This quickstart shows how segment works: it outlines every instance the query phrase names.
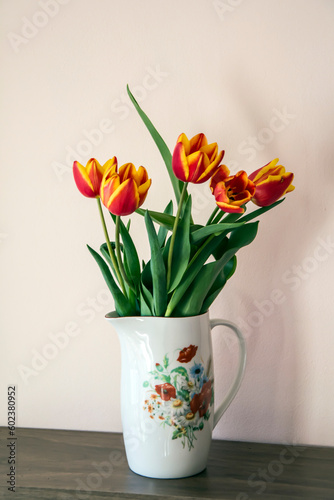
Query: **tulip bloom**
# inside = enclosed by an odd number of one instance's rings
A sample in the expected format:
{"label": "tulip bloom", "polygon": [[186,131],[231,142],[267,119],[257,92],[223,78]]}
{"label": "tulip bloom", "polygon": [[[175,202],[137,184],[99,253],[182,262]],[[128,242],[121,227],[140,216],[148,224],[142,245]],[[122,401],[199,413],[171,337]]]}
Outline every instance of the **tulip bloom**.
{"label": "tulip bloom", "polygon": [[148,175],[146,169],[140,165],[138,171],[132,163],[127,163],[120,167],[118,174],[117,171],[117,160],[115,170],[112,166],[106,170],[101,183],[100,194],[102,203],[106,206],[109,211],[115,215],[120,216],[128,215],[132,213],[144,203],[148,190],[151,184],[151,179],[148,179]]}
{"label": "tulip bloom", "polygon": [[208,144],[206,137],[202,132],[189,140],[185,134],[181,134],[178,138],[173,154],[172,163],[173,172],[178,179],[184,182],[189,182],[198,184],[207,181],[218,169],[221,161],[224,155],[224,150],[218,154],[218,147],[217,143]]}
{"label": "tulip bloom", "polygon": [[86,167],[82,165],[77,161],[74,162],[73,167],[73,171],[74,179],[79,190],[84,196],[91,198],[98,198],[100,194],[100,187],[103,176],[106,170],[109,169],[116,171],[117,163],[116,157],[111,158],[102,167],[97,160],[93,158],[88,161]]}
{"label": "tulip bloom", "polygon": [[245,211],[241,206],[251,200],[255,192],[255,185],[247,176],[246,171],[239,171],[236,175],[230,176],[228,168],[224,165],[223,165],[211,180],[210,187],[215,198],[218,207],[225,212],[230,213],[242,213]]}
{"label": "tulip bloom", "polygon": [[275,159],[263,167],[253,172],[249,177],[254,183],[256,187],[255,195],[252,200],[255,204],[261,207],[269,206],[287,193],[294,190],[294,186],[291,184],[294,177],[294,173],[286,172],[284,167],[277,164],[279,160]]}

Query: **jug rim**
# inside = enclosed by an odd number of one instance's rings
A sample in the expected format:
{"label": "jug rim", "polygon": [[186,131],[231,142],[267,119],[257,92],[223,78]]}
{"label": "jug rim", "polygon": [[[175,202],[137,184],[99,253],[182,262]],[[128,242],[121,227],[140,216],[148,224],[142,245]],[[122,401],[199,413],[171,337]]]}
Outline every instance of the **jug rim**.
{"label": "jug rim", "polygon": [[119,316],[116,311],[111,311],[105,315],[105,319],[110,320],[114,319],[121,320],[134,319],[139,321],[150,320],[178,320],[178,321],[182,320],[186,320],[192,318],[199,318],[204,317],[209,315],[209,311],[197,315],[185,316],[165,317],[167,316]]}

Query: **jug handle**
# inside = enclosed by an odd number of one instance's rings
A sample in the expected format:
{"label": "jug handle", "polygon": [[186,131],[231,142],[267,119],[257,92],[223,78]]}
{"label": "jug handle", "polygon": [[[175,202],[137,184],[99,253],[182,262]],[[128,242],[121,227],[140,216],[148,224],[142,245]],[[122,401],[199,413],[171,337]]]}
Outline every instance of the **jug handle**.
{"label": "jug handle", "polygon": [[224,413],[227,409],[235,397],[240,387],[244,373],[246,362],[246,346],[244,338],[239,328],[233,323],[226,320],[214,319],[210,320],[210,324],[211,330],[215,327],[221,325],[226,326],[232,330],[236,335],[237,339],[239,343],[239,364],[237,373],[233,383],[227,395],[223,401],[215,411],[214,414],[214,421],[213,426],[215,427]]}

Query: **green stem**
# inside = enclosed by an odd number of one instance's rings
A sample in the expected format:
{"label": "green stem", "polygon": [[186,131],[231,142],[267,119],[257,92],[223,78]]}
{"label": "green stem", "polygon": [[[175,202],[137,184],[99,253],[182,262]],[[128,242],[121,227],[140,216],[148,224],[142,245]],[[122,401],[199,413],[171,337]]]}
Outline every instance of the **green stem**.
{"label": "green stem", "polygon": [[183,186],[182,192],[180,198],[177,213],[174,222],[173,230],[171,238],[168,256],[167,271],[167,291],[169,288],[171,278],[172,266],[173,251],[175,242],[176,234],[177,229],[180,216],[183,203],[187,189],[188,184],[186,181]]}
{"label": "green stem", "polygon": [[123,279],[132,290],[135,291],[135,290],[125,271],[123,264],[120,247],[120,216],[116,216],[115,240],[116,248],[116,254],[119,267],[119,269],[121,273]]}
{"label": "green stem", "polygon": [[226,214],[225,212],[219,209],[220,210],[218,214],[216,216],[212,222],[212,224],[216,224],[220,222],[220,221]]}
{"label": "green stem", "polygon": [[220,210],[218,206],[216,206],[216,207],[213,211],[206,224],[206,226],[210,225],[218,212]]}
{"label": "green stem", "polygon": [[98,197],[97,199],[100,217],[106,241],[107,246],[112,264],[119,283],[120,285],[124,295],[126,296],[126,292],[123,280],[119,270],[115,254],[111,246],[109,237],[105,221],[102,209],[101,202],[100,198]]}

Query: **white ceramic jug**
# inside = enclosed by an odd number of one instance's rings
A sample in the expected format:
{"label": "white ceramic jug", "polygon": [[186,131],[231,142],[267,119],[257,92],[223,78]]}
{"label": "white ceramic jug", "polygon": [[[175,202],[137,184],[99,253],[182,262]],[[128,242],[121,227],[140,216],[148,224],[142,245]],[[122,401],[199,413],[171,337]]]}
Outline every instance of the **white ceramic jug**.
{"label": "white ceramic jug", "polygon": [[[245,342],[239,329],[228,321],[216,319],[210,321],[208,313],[197,316],[180,318],[152,317],[120,317],[115,313],[109,313],[106,317],[116,330],[120,339],[122,360],[121,393],[121,409],[124,440],[128,463],[131,470],[140,475],[156,478],[180,478],[196,474],[206,469],[213,429],[235,396],[240,386],[245,366],[246,356]],[[221,324],[232,329],[239,343],[239,367],[234,381],[224,401],[214,411],[214,378],[211,337],[211,329]]]}

